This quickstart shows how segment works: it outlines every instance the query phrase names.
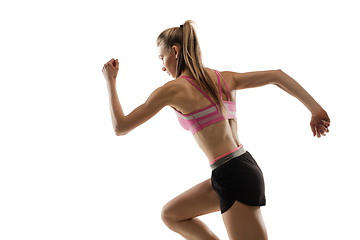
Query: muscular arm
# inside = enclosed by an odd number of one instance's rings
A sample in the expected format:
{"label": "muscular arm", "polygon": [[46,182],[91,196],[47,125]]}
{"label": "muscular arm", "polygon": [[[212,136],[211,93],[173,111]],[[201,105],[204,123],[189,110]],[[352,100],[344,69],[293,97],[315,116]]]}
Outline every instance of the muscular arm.
{"label": "muscular arm", "polygon": [[311,113],[317,112],[322,110],[322,108],[312,97],[301,85],[292,78],[282,71],[278,71],[276,75],[274,84],[291,95],[295,97],[300,101],[308,108]]}
{"label": "muscular arm", "polygon": [[236,90],[259,87],[264,85],[273,84],[277,86],[291,95],[295,97],[300,101],[313,113],[323,109],[320,106],[302,86],[289,76],[281,70],[262,71],[243,73],[238,73],[234,72],[232,73],[235,84]]}
{"label": "muscular arm", "polygon": [[116,89],[116,82],[108,83],[108,87],[110,103],[110,108],[113,125],[113,127],[117,136],[121,136],[127,134],[135,128],[152,118],[156,114],[164,107],[168,105],[172,105],[172,101],[174,97],[178,91],[176,86],[171,81],[153,91],[146,101],[146,102],[141,105],[135,109],[129,114],[125,116],[119,101]]}
{"label": "muscular arm", "polygon": [[303,87],[292,78],[285,73],[280,69],[278,70],[264,71],[241,73],[232,72],[233,79],[235,84],[235,89],[238,90],[247,88],[251,88],[263,86],[269,84],[273,84],[277,86],[288,93],[296,98],[304,104],[309,110],[312,114],[312,118],[310,124],[312,130],[314,135],[318,134],[318,138],[321,135],[325,136],[325,132],[329,132],[328,128],[330,125],[330,119],[325,111],[312,97]]}
{"label": "muscular arm", "polygon": [[269,70],[267,71],[263,71],[249,72],[243,73],[231,72],[235,85],[235,89],[238,90],[250,88],[254,88],[274,83],[278,75],[281,70]]}

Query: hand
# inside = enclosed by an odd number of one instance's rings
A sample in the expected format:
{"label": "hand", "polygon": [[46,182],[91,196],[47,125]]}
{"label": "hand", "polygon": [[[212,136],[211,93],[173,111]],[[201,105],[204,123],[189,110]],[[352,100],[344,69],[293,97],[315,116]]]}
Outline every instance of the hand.
{"label": "hand", "polygon": [[313,113],[312,116],[310,125],[312,130],[313,134],[319,138],[322,136],[326,136],[326,132],[327,134],[329,131],[330,122],[331,122],[325,110],[320,110],[320,111]]}
{"label": "hand", "polygon": [[116,79],[119,68],[119,63],[117,59],[116,60],[112,58],[110,61],[105,64],[102,70],[104,76],[107,81],[111,81],[116,82]]}

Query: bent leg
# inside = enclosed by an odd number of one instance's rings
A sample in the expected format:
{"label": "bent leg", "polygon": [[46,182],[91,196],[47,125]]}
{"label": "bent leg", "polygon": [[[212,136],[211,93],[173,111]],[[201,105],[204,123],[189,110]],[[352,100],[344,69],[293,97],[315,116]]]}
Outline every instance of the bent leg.
{"label": "bent leg", "polygon": [[223,220],[227,230],[228,235],[231,240],[267,240],[267,234],[265,225],[261,214],[261,210],[259,206],[252,206],[246,205],[236,200],[232,207],[224,213],[222,214]]}
{"label": "bent leg", "polygon": [[209,240],[218,240],[215,234],[200,220],[195,217],[210,213],[220,211],[219,201],[217,193],[212,188],[211,179],[208,179],[181,194],[170,201],[163,207],[161,215],[163,222],[172,230],[178,233],[188,240],[202,240],[200,239]]}

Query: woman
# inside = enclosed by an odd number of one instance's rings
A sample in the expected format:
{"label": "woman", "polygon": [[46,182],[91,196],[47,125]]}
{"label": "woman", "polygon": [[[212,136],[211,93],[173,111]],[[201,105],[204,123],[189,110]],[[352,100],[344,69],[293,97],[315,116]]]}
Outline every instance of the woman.
{"label": "woman", "polygon": [[266,205],[265,188],[262,172],[254,159],[239,141],[237,133],[236,106],[236,90],[258,87],[270,84],[274,84],[300,100],[312,113],[311,126],[314,136],[325,136],[330,125],[330,120],[327,114],[315,100],[293,79],[280,70],[239,73],[227,71],[221,72],[203,67],[201,53],[196,33],[192,25],[193,22],[189,20],[179,27],[170,28],[164,31],[158,36],[157,43],[159,57],[163,62],[162,70],[176,79],[168,82],[154,91],[149,97],[146,102],[125,116],[119,102],[116,90],[116,78],[119,67],[118,60],[112,59],[104,65],[103,73],[107,81],[113,125],[116,135],[124,135],[151,118],[166,106],[172,107],[179,119],[180,125],[192,133],[199,146],[208,158],[212,173],[211,179],[206,180],[176,197],[164,206],[162,210],[162,219],[167,226],[187,239],[202,239],[206,240],[219,239],[197,216],[220,211],[230,239],[267,239],[266,229],[262,217],[260,207]]}

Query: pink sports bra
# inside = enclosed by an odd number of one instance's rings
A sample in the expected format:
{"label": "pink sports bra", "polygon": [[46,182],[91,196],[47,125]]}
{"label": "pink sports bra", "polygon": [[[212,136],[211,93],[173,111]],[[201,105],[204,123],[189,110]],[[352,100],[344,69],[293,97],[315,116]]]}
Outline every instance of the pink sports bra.
{"label": "pink sports bra", "polygon": [[[192,82],[189,78],[197,80],[193,78],[188,76],[181,76],[191,83],[194,86],[211,102],[211,105],[199,110],[197,110],[187,114],[183,114],[175,109],[174,109],[181,125],[185,130],[189,130],[193,135],[200,130],[217,122],[225,120],[225,117],[220,113],[219,109],[219,105],[214,103],[200,88]],[[228,101],[224,101],[222,100],[226,108],[226,119],[236,119],[236,103],[230,101],[230,96],[228,86],[223,78],[227,91]],[[221,100],[222,98],[221,84],[219,75],[222,77],[218,71],[214,70],[217,75],[219,86],[220,96]]]}

